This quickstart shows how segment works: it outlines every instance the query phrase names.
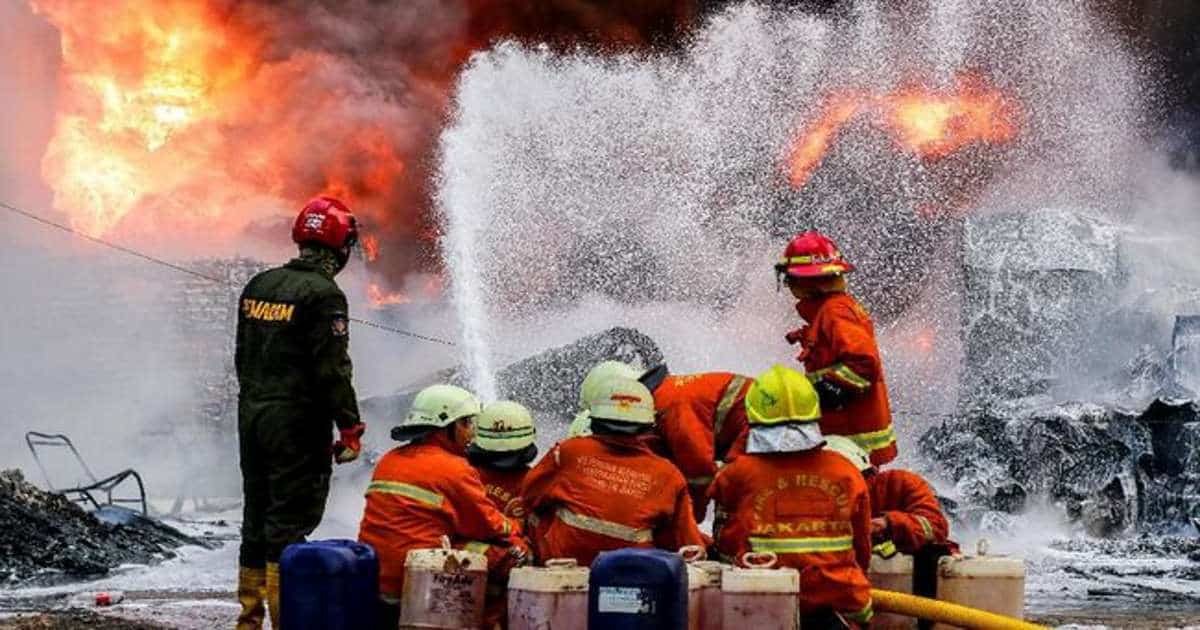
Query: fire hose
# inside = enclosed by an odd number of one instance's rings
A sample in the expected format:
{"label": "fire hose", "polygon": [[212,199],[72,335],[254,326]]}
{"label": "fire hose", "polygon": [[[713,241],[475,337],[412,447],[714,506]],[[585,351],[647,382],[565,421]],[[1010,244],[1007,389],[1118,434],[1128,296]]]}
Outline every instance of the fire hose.
{"label": "fire hose", "polygon": [[930,621],[939,622],[974,630],[1048,630],[1044,626],[1005,616],[960,605],[898,592],[876,589],[871,589],[875,612],[888,612]]}

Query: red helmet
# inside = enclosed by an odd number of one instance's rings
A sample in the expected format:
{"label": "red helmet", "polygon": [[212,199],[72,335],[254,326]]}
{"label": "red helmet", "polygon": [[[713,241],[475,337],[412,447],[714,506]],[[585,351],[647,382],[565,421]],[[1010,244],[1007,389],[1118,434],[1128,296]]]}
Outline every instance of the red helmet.
{"label": "red helmet", "polygon": [[318,196],[309,201],[300,212],[293,226],[292,237],[297,244],[317,243],[340,251],[357,243],[358,232],[356,219],[347,206],[333,197]]}
{"label": "red helmet", "polygon": [[782,276],[805,278],[836,276],[854,271],[854,266],[844,259],[834,242],[816,230],[801,233],[793,238],[787,246],[780,262],[775,265],[776,273]]}

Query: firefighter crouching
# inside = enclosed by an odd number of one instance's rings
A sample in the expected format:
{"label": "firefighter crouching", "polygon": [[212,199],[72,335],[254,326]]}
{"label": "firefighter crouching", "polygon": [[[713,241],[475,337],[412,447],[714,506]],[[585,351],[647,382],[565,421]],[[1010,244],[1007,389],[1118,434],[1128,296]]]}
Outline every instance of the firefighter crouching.
{"label": "firefighter crouching", "polygon": [[357,240],[356,218],[336,199],[319,197],[306,204],[293,225],[292,239],[299,245],[300,255],[283,266],[260,273],[250,280],[240,296],[235,358],[239,386],[238,417],[240,464],[243,480],[244,508],[239,557],[238,598],[241,606],[237,627],[242,630],[262,628],[265,597],[273,627],[278,627],[279,560],[285,546],[304,541],[322,520],[331,472],[331,425],[336,425],[342,437],[333,445],[332,456],[341,464],[357,458],[365,426],[360,422],[348,353],[348,302],[333,278],[344,267]]}
{"label": "firefighter crouching", "polygon": [[376,549],[380,563],[380,628],[397,628],[404,578],[406,556],[409,550],[439,548],[444,535],[457,546],[465,547],[474,542],[486,543],[501,551],[502,559],[488,554],[489,580],[493,573],[506,571],[528,558],[528,546],[520,537],[521,524],[500,512],[489,499],[479,475],[466,459],[467,446],[472,441],[474,421],[481,411],[479,400],[470,392],[451,385],[434,385],[419,391],[405,420],[392,430],[392,438],[405,443],[389,452],[379,461],[367,490],[366,503],[358,539]]}
{"label": "firefighter crouching", "polygon": [[[485,405],[476,422],[474,438],[467,450],[468,459],[478,472],[488,497],[496,508],[507,516],[520,521],[524,521],[525,513],[520,494],[521,485],[538,450],[534,443],[536,432],[531,414],[523,405],[512,401],[499,401]],[[506,603],[507,571],[489,571],[486,597],[485,628],[506,627],[507,608]],[[489,566],[511,564],[508,549],[480,542],[474,542],[467,545],[469,549],[482,553],[487,557]]]}
{"label": "firefighter crouching", "polygon": [[822,409],[821,430],[825,435],[843,435],[853,440],[869,453],[872,463],[878,466],[892,461],[897,455],[896,440],[892,424],[886,383],[871,318],[859,303],[847,293],[845,274],[854,271],[854,266],[844,259],[834,242],[819,232],[811,231],[796,236],[787,246],[783,258],[775,267],[777,275],[789,288],[796,299],[796,310],[807,325],[788,334],[785,339],[802,347],[798,358],[803,364],[819,395]]}
{"label": "firefighter crouching", "polygon": [[653,393],[657,414],[657,431],[661,437],[666,455],[680,470],[687,481],[693,504],[695,519],[699,522],[705,519],[708,504],[707,491],[718,468],[718,463],[731,460],[744,450],[748,429],[744,400],[752,381],[749,377],[723,372],[677,375],[668,373],[666,365],[660,365],[647,371],[640,379]]}
{"label": "firefighter crouching", "polygon": [[746,452],[719,470],[709,493],[726,519],[715,535],[718,552],[728,559],[741,559],[746,552],[777,553],[780,565],[801,571],[800,604],[803,628],[840,628],[843,621],[865,627],[873,616],[869,583],[865,573],[870,561],[870,508],[867,488],[859,471],[842,457],[822,448],[824,442],[819,423],[821,413],[817,393],[804,374],[776,365],[756,379],[745,399],[750,428]]}
{"label": "firefighter crouching", "polygon": [[918,475],[907,470],[895,469],[880,471],[872,465],[865,451],[851,440],[837,436],[827,436],[827,448],[843,456],[861,472],[868,486],[872,511],[872,541],[877,554],[888,558],[898,552],[914,556],[929,545],[943,545],[948,542],[949,524],[930,485]]}
{"label": "firefighter crouching", "polygon": [[536,534],[535,543],[539,559],[572,558],[588,566],[600,552],[631,547],[675,550],[686,545],[703,545],[703,539],[692,516],[691,501],[681,472],[669,461],[654,454],[640,437],[654,430],[655,415],[652,396],[645,386],[633,379],[615,377],[597,385],[589,405],[591,436],[570,438],[555,446],[527,475],[522,492]]}

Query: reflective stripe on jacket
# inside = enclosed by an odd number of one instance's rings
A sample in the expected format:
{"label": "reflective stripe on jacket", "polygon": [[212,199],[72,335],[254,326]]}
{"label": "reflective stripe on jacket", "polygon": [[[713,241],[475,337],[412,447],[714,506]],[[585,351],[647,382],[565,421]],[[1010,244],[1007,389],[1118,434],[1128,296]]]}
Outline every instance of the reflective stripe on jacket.
{"label": "reflective stripe on jacket", "polygon": [[536,518],[534,543],[540,559],[574,558],[582,565],[589,565],[598,553],[627,547],[656,547],[673,550],[685,545],[703,545],[703,539],[692,516],[691,502],[683,476],[669,461],[652,453],[641,439],[635,436],[594,436],[568,439],[555,447],[527,474],[522,492],[524,505]]}
{"label": "reflective stripe on jacket", "polygon": [[825,295],[817,300],[798,303],[797,308],[802,317],[812,317],[801,338],[803,362],[811,380],[816,382],[826,378],[851,394],[849,401],[839,409],[822,409],[821,428],[824,434],[847,436],[870,453],[872,463],[878,466],[894,460],[897,453],[895,434],[892,425],[887,388],[872,321],[869,315],[855,299],[846,293],[839,292]]}
{"label": "reflective stripe on jacket", "polygon": [[870,586],[865,574],[870,558],[870,508],[867,488],[861,474],[844,458],[831,451],[816,449],[789,453],[742,455],[719,471],[710,492],[725,520],[716,531],[716,545],[722,557],[737,558],[750,551],[771,551],[779,556],[779,565],[798,569],[801,574],[801,613],[806,614],[829,607],[845,615],[870,615]]}

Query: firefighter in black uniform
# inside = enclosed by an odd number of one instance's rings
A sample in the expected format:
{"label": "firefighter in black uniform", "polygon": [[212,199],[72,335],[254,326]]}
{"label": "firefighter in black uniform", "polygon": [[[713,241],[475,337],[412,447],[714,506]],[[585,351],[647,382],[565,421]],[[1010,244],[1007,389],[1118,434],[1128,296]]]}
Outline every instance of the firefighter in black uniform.
{"label": "firefighter in black uniform", "polygon": [[[299,245],[300,255],[281,267],[262,272],[249,281],[241,296],[236,345],[236,365],[240,387],[239,408],[240,465],[243,477],[244,506],[238,592],[241,604],[238,629],[262,628],[265,597],[273,627],[278,628],[279,558],[286,545],[303,541],[321,521],[329,488],[331,458],[342,464],[358,457],[364,426],[360,420],[348,353],[348,302],[333,278],[345,265],[358,236],[355,219],[347,207],[335,198],[317,197],[303,207],[293,227],[293,240]],[[331,446],[331,421],[338,427],[340,438]]]}

